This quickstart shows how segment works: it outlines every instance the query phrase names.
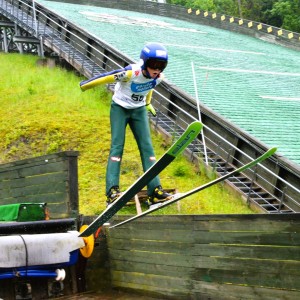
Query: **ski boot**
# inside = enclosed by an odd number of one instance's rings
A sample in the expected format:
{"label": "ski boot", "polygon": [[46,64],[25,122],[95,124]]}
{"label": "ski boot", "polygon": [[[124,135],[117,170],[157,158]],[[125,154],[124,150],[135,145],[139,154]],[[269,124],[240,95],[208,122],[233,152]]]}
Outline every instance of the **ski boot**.
{"label": "ski boot", "polygon": [[166,192],[161,186],[157,186],[154,190],[152,194],[153,195],[148,196],[148,198],[147,203],[149,207],[154,204],[157,203],[158,203],[171,199],[172,195],[172,194]]}
{"label": "ski boot", "polygon": [[119,186],[114,186],[112,187],[111,187],[107,195],[107,206],[111,205],[111,204],[115,201],[121,196],[121,192],[119,188]]}

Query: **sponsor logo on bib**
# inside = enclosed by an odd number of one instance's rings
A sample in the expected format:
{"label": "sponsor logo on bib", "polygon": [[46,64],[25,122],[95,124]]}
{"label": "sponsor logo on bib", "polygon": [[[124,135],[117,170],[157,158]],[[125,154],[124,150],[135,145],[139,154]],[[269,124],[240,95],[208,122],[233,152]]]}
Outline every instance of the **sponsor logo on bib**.
{"label": "sponsor logo on bib", "polygon": [[140,93],[145,91],[150,90],[154,88],[156,84],[156,81],[154,80],[146,83],[138,83],[132,82],[131,86],[131,90],[136,93]]}

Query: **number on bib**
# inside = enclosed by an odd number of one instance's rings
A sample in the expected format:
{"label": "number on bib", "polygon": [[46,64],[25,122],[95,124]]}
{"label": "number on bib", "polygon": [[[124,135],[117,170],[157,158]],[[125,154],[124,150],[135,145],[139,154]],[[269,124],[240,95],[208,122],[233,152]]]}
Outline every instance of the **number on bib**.
{"label": "number on bib", "polygon": [[133,93],[131,97],[133,101],[140,102],[144,100],[144,96],[142,95],[134,94]]}

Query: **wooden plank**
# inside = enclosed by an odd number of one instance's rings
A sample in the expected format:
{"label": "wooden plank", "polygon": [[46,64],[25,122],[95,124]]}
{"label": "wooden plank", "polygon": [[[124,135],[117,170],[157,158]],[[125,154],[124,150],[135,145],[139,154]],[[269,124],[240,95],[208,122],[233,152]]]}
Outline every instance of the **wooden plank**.
{"label": "wooden plank", "polygon": [[280,274],[275,275],[273,274],[255,272],[250,272],[246,270],[223,270],[201,269],[197,269],[194,275],[194,279],[197,280],[226,284],[231,284],[253,286],[257,286],[271,288],[284,289],[295,290],[299,290],[299,282],[300,276],[291,275],[289,276],[283,276]]}
{"label": "wooden plank", "polygon": [[[180,230],[186,229],[195,231],[195,234],[202,234],[201,231],[218,231],[222,232],[231,231],[235,232],[238,231],[261,233],[268,232],[272,233],[279,232],[300,232],[300,220],[294,221],[280,221],[276,220],[272,221],[266,220],[255,220],[257,221],[245,220],[233,221],[229,220],[215,221],[216,220],[208,221],[186,221],[184,220],[180,221],[180,216],[175,218],[178,218],[178,222],[169,222],[168,217],[166,220],[153,218],[149,218],[147,216],[141,220],[143,221],[136,220],[130,223],[122,225],[122,227],[116,228],[114,229],[125,228],[128,230],[132,230],[136,227],[143,229],[147,229],[153,224],[164,230],[168,229],[173,230],[179,229]],[[112,223],[113,225],[121,221],[119,219],[117,222],[115,218]],[[124,220],[130,217],[125,216]]]}
{"label": "wooden plank", "polygon": [[158,288],[165,290],[171,290],[174,292],[179,291],[187,293],[190,288],[190,281],[183,278],[162,276],[152,274],[136,273],[127,272],[113,271],[112,274],[112,278],[114,285],[118,282],[122,282],[122,284],[127,283],[134,283],[139,285],[143,285],[146,290],[153,288]]}
{"label": "wooden plank", "polygon": [[216,243],[227,244],[240,244],[247,245],[251,244],[258,245],[296,246],[300,246],[300,235],[296,232],[284,232],[273,234],[275,233],[255,232],[204,232],[195,232],[185,227],[181,230],[163,230],[161,227],[160,230],[153,230],[153,226],[148,230],[141,228],[143,227],[139,225],[130,229],[122,226],[109,231],[109,234],[114,238],[121,238],[125,235],[127,239],[144,239],[162,241],[170,240],[178,242],[204,244]]}
{"label": "wooden plank", "polygon": [[177,289],[172,287],[173,288],[163,288],[159,285],[155,286],[144,285],[140,283],[132,282],[125,282],[121,281],[113,280],[112,284],[114,288],[116,288],[126,290],[130,292],[131,290],[134,294],[139,293],[144,296],[147,295],[155,297],[162,297],[162,299],[169,299],[184,300],[189,299],[190,293],[191,295],[190,290]]}
{"label": "wooden plank", "polygon": [[[253,221],[258,220],[263,221],[261,220],[280,221],[300,221],[300,213],[295,213],[291,214],[219,214],[197,215],[148,215],[147,217],[137,220],[137,222],[145,223],[148,218],[148,222],[177,223],[193,222],[206,221],[242,221]],[[123,215],[119,215],[115,218],[120,221],[125,219],[128,217]]]}
{"label": "wooden plank", "polygon": [[252,299],[260,300],[296,300],[300,299],[300,291],[295,291],[283,289],[270,288],[266,288],[257,286],[254,287],[250,286],[242,286],[230,284],[222,284],[209,282],[199,281],[193,281],[192,295],[194,295],[195,299],[203,299],[222,300],[226,300],[241,299],[241,294],[243,300],[254,300]]}
{"label": "wooden plank", "polygon": [[32,196],[39,195],[57,193],[62,192],[66,192],[68,186],[66,182],[62,181],[58,182],[53,182],[50,184],[48,183],[37,185],[26,186],[18,188],[10,189],[6,189],[1,191],[1,197],[2,199],[9,198],[19,198],[26,197],[28,198]]}
{"label": "wooden plank", "polygon": [[100,290],[111,289],[110,263],[108,254],[108,250],[106,244],[106,239],[101,237],[95,240],[95,246],[93,254],[89,259],[86,259],[81,256],[79,259],[79,266],[77,262],[77,267],[80,267],[79,272],[77,271],[81,276],[80,280],[86,280],[86,285],[83,281],[82,286],[85,291],[86,286],[92,287],[96,287],[97,290],[102,289]]}
{"label": "wooden plank", "polygon": [[232,220],[224,220],[218,221],[212,220],[208,222],[206,221],[198,221],[193,223],[193,230],[206,231],[208,230],[213,231],[236,231],[259,232],[273,232],[271,233],[280,232],[286,232],[295,231],[300,232],[300,219],[296,222],[291,223],[291,220],[283,220],[285,221],[275,219],[273,220],[258,219],[250,220],[244,219],[246,220]]}
{"label": "wooden plank", "polygon": [[0,171],[0,182],[4,181],[9,180],[20,178],[18,170],[9,170],[11,171],[3,170],[5,171],[1,170]]}
{"label": "wooden plank", "polygon": [[28,168],[28,167],[20,169],[19,172],[20,177],[34,176],[37,175],[45,173],[51,173],[60,172],[63,170],[68,170],[68,162],[66,161],[59,161],[59,162],[48,164],[36,166]]}
{"label": "wooden plank", "polygon": [[136,210],[138,215],[140,215],[142,212],[140,201],[137,194],[136,196],[135,194],[134,201],[135,199]]}
{"label": "wooden plank", "polygon": [[193,256],[193,266],[198,269],[223,270],[228,270],[229,272],[232,270],[246,273],[248,272],[253,274],[255,273],[272,275],[272,274],[284,277],[288,277],[291,275],[296,276],[300,276],[300,261],[290,261],[286,260],[282,261],[276,260],[243,259],[239,259],[223,257],[213,257],[197,256]]}
{"label": "wooden plank", "polygon": [[240,258],[250,258],[278,260],[300,260],[300,246],[268,246],[246,245],[233,245],[211,244],[204,244],[184,243],[169,241],[156,241],[150,240],[146,241],[142,239],[120,239],[110,238],[108,241],[109,248],[124,250],[132,250],[156,252],[157,251],[165,253],[179,253],[191,255],[206,256],[216,256]]}
{"label": "wooden plank", "polygon": [[[184,225],[188,226],[190,230],[192,225],[193,224],[191,218],[186,219],[185,216],[177,215],[173,215],[171,219],[166,216],[168,218],[164,219],[160,217],[162,216],[147,215],[147,216],[133,222],[131,222],[127,224],[125,224],[118,228],[126,228],[130,230],[136,226],[146,228],[152,227],[154,223],[155,224],[160,227],[164,229],[182,229],[183,225]],[[133,216],[133,215],[117,215],[112,218],[111,222],[110,220],[111,224],[115,224],[127,219]]]}
{"label": "wooden plank", "polygon": [[137,251],[144,251],[164,253],[169,253],[186,254],[191,255],[195,253],[194,249],[194,245],[190,243],[185,243],[169,241],[159,241],[139,239],[122,239],[108,238],[108,247],[117,250],[129,250],[129,251],[133,249]]}
{"label": "wooden plank", "polygon": [[0,164],[0,174],[4,171],[11,170],[17,170],[21,168],[24,168],[24,166],[30,167],[39,165],[62,161],[69,160],[69,158],[78,157],[79,153],[78,151],[62,151],[64,152],[60,152],[52,154],[35,157],[30,158],[11,162],[2,164]]}
{"label": "wooden plank", "polygon": [[48,203],[48,205],[52,205],[59,203],[63,203],[67,202],[68,197],[67,193],[61,192],[63,193],[53,193],[37,195],[26,196],[19,198],[9,197],[11,198],[6,198],[2,199],[4,204],[17,203],[22,203],[26,202],[33,203]]}
{"label": "wooden plank", "polygon": [[192,215],[193,221],[222,221],[226,220],[231,221],[237,221],[235,220],[245,221],[249,220],[253,221],[258,220],[263,221],[261,220],[282,221],[299,221],[300,219],[300,213],[294,213],[290,214],[224,214],[202,215]]}
{"label": "wooden plank", "polygon": [[[163,228],[182,229],[183,225],[189,226],[189,230],[209,231],[208,230],[231,231],[235,230],[244,231],[272,231],[270,232],[279,231],[300,231],[300,214],[296,213],[291,214],[261,214],[239,215],[210,215],[206,216],[200,215],[189,215],[185,216],[177,215],[164,216],[158,215],[149,215],[143,218],[122,226],[122,227],[131,228],[130,226],[134,224],[139,227],[147,226],[152,223],[158,224],[158,226]],[[120,222],[130,217],[130,216],[119,215],[113,218],[113,224]]]}
{"label": "wooden plank", "polygon": [[76,211],[78,213],[79,208],[79,204],[78,179],[78,161],[77,156],[69,156],[68,159],[68,193],[68,197],[70,208],[72,211]]}
{"label": "wooden plank", "polygon": [[233,245],[211,244],[194,244],[192,250],[191,255],[212,256],[218,256],[240,258],[254,258],[259,259],[282,260],[293,260],[300,261],[300,246],[275,246],[253,245]]}
{"label": "wooden plank", "polygon": [[138,226],[134,227],[129,231],[127,227],[119,227],[112,229],[114,230],[109,230],[109,235],[114,238],[121,238],[125,237],[129,239],[146,239],[150,240],[163,241],[170,240],[180,242],[191,242],[195,241],[195,239],[193,231],[179,230],[173,231],[175,230],[153,230],[153,224],[147,229],[142,229]]}
{"label": "wooden plank", "polygon": [[[218,216],[156,216],[139,220],[134,224],[130,224],[107,231],[108,243],[112,272],[117,275],[112,277],[114,286],[155,291],[151,284],[157,284],[157,291],[164,294],[168,288],[171,295],[185,295],[186,299],[191,296],[201,299],[234,299],[240,299],[240,295],[246,293],[245,299],[288,299],[289,291],[293,292],[291,299],[296,299],[300,290],[300,257],[299,214],[288,216],[253,215],[239,216],[222,215]],[[191,289],[186,291],[185,285],[176,287],[176,281],[169,280],[175,275],[185,281],[186,286],[191,285]],[[117,216],[118,221],[127,216]],[[145,278],[150,279],[150,283],[144,282]]]}
{"label": "wooden plank", "polygon": [[200,244],[218,243],[227,244],[257,245],[266,245],[289,246],[300,246],[300,236],[297,232],[275,233],[277,234],[271,233],[235,232],[203,232],[203,234],[195,235],[195,239],[194,242]]}
{"label": "wooden plank", "polygon": [[191,256],[184,255],[180,254],[160,253],[155,253],[144,251],[137,251],[133,250],[129,252],[130,251],[124,250],[119,250],[109,249],[110,260],[120,260],[134,262],[150,264],[154,263],[157,265],[163,265],[183,267],[189,267],[193,266],[194,260]]}
{"label": "wooden plank", "polygon": [[42,174],[35,176],[23,178],[19,178],[11,180],[0,181],[0,191],[7,189],[17,188],[35,185],[46,184],[44,183],[52,184],[53,182],[57,182],[66,181],[68,173],[69,172],[62,171],[64,172],[50,173]]}
{"label": "wooden plank", "polygon": [[[193,216],[189,215],[188,216],[182,215],[171,215],[173,216],[167,215],[148,215],[138,220],[136,220],[136,223],[141,224],[147,224],[151,223],[152,224],[158,222],[156,223],[162,224],[166,223],[166,227],[167,226],[171,224],[176,224],[180,225],[183,223],[189,223],[193,222]],[[126,219],[133,216],[134,215],[115,215],[112,221],[117,223]],[[130,224],[131,223],[124,225],[125,226],[129,226]]]}
{"label": "wooden plank", "polygon": [[28,168],[28,169],[37,167],[42,166],[48,166],[57,164],[68,161],[68,158],[63,156],[59,157],[54,154],[53,158],[51,155],[47,156],[35,157],[30,159],[20,160],[12,162],[5,164],[0,164],[0,174],[7,172],[19,171],[20,170]]}
{"label": "wooden plank", "polygon": [[186,278],[190,277],[195,271],[194,267],[185,267],[173,265],[164,265],[153,263],[137,262],[133,262],[121,260],[112,260],[111,265],[112,269],[116,271],[129,272],[149,274],[153,274],[161,276],[174,276],[175,273],[177,278]]}
{"label": "wooden plank", "polygon": [[68,165],[66,161],[60,161],[60,162],[48,164],[32,166],[33,167],[25,167],[17,169],[19,170],[15,170],[5,171],[1,170],[0,175],[0,181],[9,180],[28,177],[31,176],[36,176],[40,174],[50,173],[54,173],[68,170]]}
{"label": "wooden plank", "polygon": [[119,260],[131,262],[141,262],[150,264],[154,261],[156,265],[166,265],[184,267],[194,267],[201,270],[225,270],[230,273],[232,269],[235,272],[245,272],[273,275],[283,277],[282,282],[284,282],[285,278],[300,276],[300,261],[284,261],[268,260],[246,259],[238,259],[222,257],[214,257],[196,256],[173,253],[167,253],[144,251],[137,251],[139,250],[130,251],[130,257],[128,257],[128,250],[120,250],[110,249],[110,256],[111,260]]}

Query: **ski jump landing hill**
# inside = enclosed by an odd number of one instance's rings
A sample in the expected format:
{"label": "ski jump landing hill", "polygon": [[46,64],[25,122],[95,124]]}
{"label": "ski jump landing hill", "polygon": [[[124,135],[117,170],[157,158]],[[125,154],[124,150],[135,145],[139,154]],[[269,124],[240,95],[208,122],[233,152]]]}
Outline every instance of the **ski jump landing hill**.
{"label": "ski jump landing hill", "polygon": [[[282,201],[278,206],[272,205],[277,213],[242,215],[148,216],[132,223],[112,229],[102,228],[101,234],[96,236],[96,250],[87,263],[87,273],[77,277],[80,282],[86,282],[85,288],[96,290],[111,287],[172,299],[299,299],[300,294],[299,279],[299,252],[300,244],[299,235],[300,221],[297,203],[292,202],[299,197],[299,168],[278,155],[276,159],[270,160],[262,168],[258,168],[254,174],[260,185],[271,186],[270,192],[277,194]],[[8,1],[0,0],[1,24],[1,35],[5,51],[32,51],[39,47],[39,53],[55,53],[68,62],[76,69],[87,77],[127,64],[131,59],[106,43],[50,10],[37,3],[35,12],[31,1]],[[227,166],[236,167],[266,149],[264,145],[229,123],[206,107],[201,105],[202,119],[206,126],[206,137],[207,145],[212,151],[211,157],[215,165],[221,160]],[[172,121],[171,129],[184,127],[197,117],[197,110],[194,99],[167,81],[158,91],[154,101],[161,117],[160,121],[154,120],[154,124],[163,128]],[[11,199],[11,192],[20,194],[19,204],[29,190],[38,184],[32,185],[33,175],[24,181],[25,174],[10,164],[7,170],[1,169],[2,180],[0,185],[5,188],[8,196],[1,204],[8,204]],[[49,180],[45,186],[34,193],[42,203],[48,201],[52,218],[61,217],[57,212],[58,198],[45,198],[45,189],[53,191],[53,184]],[[9,299],[8,292],[13,293],[15,281],[4,278],[0,285],[0,297]],[[47,282],[40,279],[36,285],[31,281],[33,289],[45,293],[35,299],[45,299]],[[61,197],[62,207],[69,213],[77,209],[78,201],[70,205],[69,198]],[[188,155],[194,158],[199,155],[192,147]],[[281,208],[292,204],[293,212],[285,211]],[[118,222],[125,219],[118,215],[110,222]],[[48,164],[50,158],[42,158],[40,165]],[[71,291],[76,277],[67,284]],[[231,143],[227,144],[220,138],[220,134]],[[253,194],[252,183],[250,183],[249,196]],[[13,178],[11,182],[5,177],[8,173]],[[261,178],[267,178],[269,184],[265,184]],[[15,184],[30,184],[16,188]],[[61,179],[57,186],[62,188]],[[4,235],[13,234],[2,231]],[[22,169],[16,161],[17,168]],[[65,228],[74,227],[69,224]],[[203,148],[198,153],[203,154]]]}

